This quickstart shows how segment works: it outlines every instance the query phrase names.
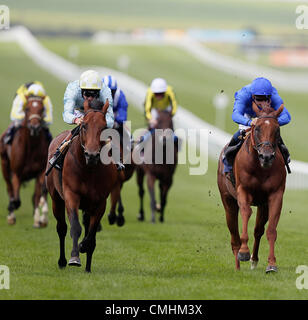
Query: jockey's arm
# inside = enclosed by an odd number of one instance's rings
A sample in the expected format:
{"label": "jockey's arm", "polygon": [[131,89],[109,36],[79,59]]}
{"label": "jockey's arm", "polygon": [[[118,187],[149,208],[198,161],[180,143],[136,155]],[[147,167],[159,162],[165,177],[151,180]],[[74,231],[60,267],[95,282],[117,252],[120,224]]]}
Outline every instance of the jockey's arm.
{"label": "jockey's arm", "polygon": [[177,104],[174,91],[173,92],[172,88],[168,88],[168,93],[172,108],[171,113],[173,117],[176,112],[177,110]]}
{"label": "jockey's arm", "polygon": [[151,114],[152,104],[153,94],[151,90],[149,88],[146,95],[145,106],[145,115],[147,120],[150,120],[151,118]]}
{"label": "jockey's arm", "polygon": [[[278,122],[280,126],[282,126],[288,124],[291,120],[291,116],[289,112],[285,106],[283,110],[281,113],[278,118]],[[273,108],[276,110],[283,104],[283,100],[282,99],[279,95],[276,89],[274,89],[273,92],[271,99]]]}
{"label": "jockey's arm", "polygon": [[46,96],[43,102],[44,104],[45,111],[44,114],[44,122],[48,125],[50,125],[53,121],[53,106],[52,104],[49,96]]}
{"label": "jockey's arm", "polygon": [[248,97],[242,93],[241,92],[237,92],[235,95],[235,99],[232,116],[232,120],[237,123],[246,126],[250,126],[252,121],[244,116],[247,100]]}
{"label": "jockey's arm", "polygon": [[22,95],[17,94],[13,101],[10,117],[12,121],[21,120],[25,117],[25,113],[24,110],[26,103],[26,98]]}
{"label": "jockey's arm", "polygon": [[74,82],[70,82],[72,83],[69,83],[64,94],[64,99],[63,101],[64,105],[64,109],[63,114],[62,112],[64,122],[68,123],[69,124],[73,124],[76,117],[74,114],[74,111],[76,103],[77,95],[78,91],[77,90],[78,88]]}
{"label": "jockey's arm", "polygon": [[113,103],[113,99],[111,93],[111,91],[108,86],[103,85],[103,89],[102,87],[101,92],[100,96],[101,96],[104,103],[106,103],[106,102],[108,98],[109,104],[109,106],[107,110],[106,116],[105,116],[108,128],[113,128],[114,122]]}
{"label": "jockey's arm", "polygon": [[127,112],[128,104],[124,95],[125,94],[121,94],[118,103],[118,107],[116,119],[115,119],[119,124],[122,123],[127,120]]}

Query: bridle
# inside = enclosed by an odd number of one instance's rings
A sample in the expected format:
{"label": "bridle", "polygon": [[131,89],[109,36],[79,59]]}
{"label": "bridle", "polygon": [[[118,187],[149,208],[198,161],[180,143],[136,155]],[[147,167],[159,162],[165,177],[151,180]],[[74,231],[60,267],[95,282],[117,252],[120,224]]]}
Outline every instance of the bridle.
{"label": "bridle", "polygon": [[[273,143],[269,141],[263,141],[257,144],[255,142],[255,138],[254,134],[255,126],[253,126],[251,132],[252,144],[253,148],[258,152],[259,155],[261,152],[261,150],[260,150],[262,146],[267,146],[271,147],[273,151],[272,154],[275,155],[276,143]],[[259,116],[258,119],[274,119],[278,122],[277,118],[273,116]]]}
{"label": "bridle", "polygon": [[[82,125],[83,125],[82,123],[79,127],[79,131],[78,132],[79,136],[80,144],[82,148],[84,153],[86,153],[85,147],[83,143],[82,142],[82,136],[81,138],[82,132]],[[84,119],[89,113],[94,112],[96,112],[101,113],[105,118],[106,112],[100,111],[102,110],[91,109],[89,110],[84,114]],[[104,145],[102,145],[98,153],[100,153],[103,146]]]}
{"label": "bridle", "polygon": [[[42,120],[43,120],[41,115],[37,113],[33,113],[35,114],[32,114],[28,117],[27,118],[26,127],[31,131],[31,135],[35,134],[35,132],[41,128],[41,124]],[[39,119],[37,120],[41,123],[40,124],[37,128],[32,127],[30,123],[32,119]],[[28,99],[28,103],[32,101],[41,101],[38,103],[42,103],[42,99],[40,98],[31,97],[29,98]],[[29,110],[28,104],[26,108],[26,114]]]}

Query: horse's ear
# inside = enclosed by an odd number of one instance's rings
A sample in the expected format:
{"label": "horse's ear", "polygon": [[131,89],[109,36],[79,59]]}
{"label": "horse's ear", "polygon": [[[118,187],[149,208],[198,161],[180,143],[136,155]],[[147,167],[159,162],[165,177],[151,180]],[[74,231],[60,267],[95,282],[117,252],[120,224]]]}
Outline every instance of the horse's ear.
{"label": "horse's ear", "polygon": [[109,101],[107,98],[106,102],[103,107],[102,110],[103,113],[106,114],[109,106]]}
{"label": "horse's ear", "polygon": [[261,111],[254,101],[252,101],[252,108],[255,113],[256,113],[257,117],[260,115]]}
{"label": "horse's ear", "polygon": [[282,112],[284,108],[284,104],[281,104],[281,105],[278,110],[275,111],[275,116],[278,118],[281,113]]}
{"label": "horse's ear", "polygon": [[87,98],[86,100],[85,98],[84,102],[84,106],[83,104],[84,108],[84,112],[87,112],[90,108],[90,104]]}

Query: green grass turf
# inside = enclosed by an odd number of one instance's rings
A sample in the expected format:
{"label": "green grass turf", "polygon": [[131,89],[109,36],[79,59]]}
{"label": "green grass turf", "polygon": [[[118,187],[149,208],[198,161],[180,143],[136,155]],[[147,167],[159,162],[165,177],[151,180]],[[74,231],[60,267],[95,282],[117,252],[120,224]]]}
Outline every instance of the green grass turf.
{"label": "green grass turf", "polygon": [[[85,266],[85,255],[80,256],[84,267],[78,269],[69,267],[64,270],[59,270],[57,264],[59,250],[55,222],[50,210],[50,223],[47,229],[37,230],[32,228],[32,211],[30,198],[33,191],[33,182],[29,183],[21,192],[22,207],[16,212],[17,224],[11,227],[6,224],[7,196],[3,179],[0,179],[0,264],[10,266],[10,290],[0,290],[0,299],[267,299],[308,299],[308,290],[299,290],[295,288],[296,266],[307,263],[307,201],[306,192],[286,191],[283,210],[278,229],[276,253],[279,270],[277,274],[266,275],[265,271],[268,248],[265,236],[261,243],[259,268],[251,272],[248,263],[242,263],[242,269],[239,273],[234,270],[234,260],[230,246],[230,238],[216,184],[216,162],[209,161],[209,172],[203,176],[188,176],[188,166],[182,165],[178,167],[170,194],[166,212],[166,223],[153,225],[149,221],[149,196],[145,195],[146,221],[140,224],[136,219],[138,208],[138,196],[134,177],[124,186],[123,201],[125,208],[126,225],[121,228],[109,226],[106,215],[103,219],[103,231],[97,235],[97,244],[93,259],[92,274],[86,274],[83,270]],[[22,82],[34,79],[42,80],[55,105],[55,121],[52,127],[53,133],[57,133],[65,128],[61,119],[63,93],[66,86],[33,64],[14,44],[1,44],[0,60],[1,58],[0,91],[2,115],[0,124],[1,132],[8,126],[10,106],[15,90]],[[142,115],[130,107],[129,118],[134,119],[133,127],[144,126]],[[249,244],[252,249],[254,213],[249,226],[250,239]],[[69,257],[72,243],[68,232],[66,244],[67,257]]]}

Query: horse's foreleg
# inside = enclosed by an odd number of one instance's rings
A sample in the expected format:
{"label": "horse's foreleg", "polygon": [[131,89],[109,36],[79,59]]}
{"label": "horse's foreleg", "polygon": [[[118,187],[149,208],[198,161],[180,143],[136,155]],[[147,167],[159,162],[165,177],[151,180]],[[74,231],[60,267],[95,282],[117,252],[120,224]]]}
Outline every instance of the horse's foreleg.
{"label": "horse's foreleg", "polygon": [[241,241],[239,233],[238,224],[238,212],[239,208],[237,202],[232,198],[222,198],[223,204],[225,209],[227,225],[231,235],[231,245],[232,251],[235,257],[235,266],[237,270],[240,270],[240,262],[238,258],[238,254],[241,246]]}
{"label": "horse's foreleg", "polygon": [[106,199],[94,213],[90,215],[89,226],[88,234],[87,235],[79,245],[79,251],[82,253],[86,252],[87,254],[87,258],[85,271],[87,272],[91,272],[91,268],[92,256],[96,246],[96,234],[98,226],[105,211],[106,205]]}
{"label": "horse's foreleg", "polygon": [[[44,182],[44,172],[39,176],[37,177],[35,186],[35,190],[33,199],[34,211],[34,227],[38,228],[41,227],[46,227],[48,223],[48,212],[47,195],[45,190],[43,190]],[[41,209],[42,211],[42,216],[41,213]]]}
{"label": "horse's foreleg", "polygon": [[268,222],[268,226],[266,232],[267,237],[269,244],[269,248],[268,265],[266,269],[266,272],[273,272],[271,271],[277,272],[276,259],[274,252],[275,243],[277,236],[277,227],[281,212],[283,199],[283,191],[279,190],[279,191],[269,197],[268,203],[269,209]]}
{"label": "horse's foreleg", "polygon": [[58,262],[59,267],[62,268],[66,267],[67,263],[67,261],[65,255],[65,239],[67,232],[67,225],[65,219],[65,206],[64,202],[55,190],[54,193],[50,196],[52,196],[52,203],[53,213],[57,221],[57,226],[56,226],[60,244],[60,256]]}
{"label": "horse's foreleg", "polygon": [[13,224],[16,222],[16,218],[14,212],[14,210],[16,210],[20,207],[21,203],[19,195],[20,185],[21,183],[19,178],[17,174],[13,172],[12,177],[12,182],[13,196],[10,200],[8,208],[9,212],[9,214],[7,219],[9,224]]}
{"label": "horse's foreleg", "polygon": [[150,204],[152,216],[151,220],[153,224],[154,222],[155,224],[155,214],[156,208],[155,191],[155,176],[154,176],[150,173],[148,173],[147,176],[147,183],[148,189],[150,196]]}
{"label": "horse's foreleg", "polygon": [[16,220],[15,213],[14,215],[14,210],[11,205],[12,201],[13,203],[14,197],[13,188],[11,180],[11,172],[9,160],[6,154],[1,154],[1,163],[2,173],[6,183],[7,189],[8,194],[10,203],[8,207],[9,212],[7,221],[8,221],[9,224],[15,224]]}
{"label": "horse's foreleg", "polygon": [[160,206],[159,210],[160,212],[160,222],[164,222],[164,212],[167,201],[167,197],[168,191],[172,183],[172,181],[171,181],[167,183],[162,183],[161,181],[159,185],[160,189]]}
{"label": "horse's foreleg", "polygon": [[111,192],[110,199],[111,197],[111,204],[110,211],[108,215],[108,220],[110,225],[112,225],[117,221],[116,210],[117,203],[120,196],[120,190],[121,186],[119,180]]}
{"label": "horse's foreleg", "polygon": [[78,240],[80,236],[82,231],[81,226],[79,222],[78,210],[79,208],[80,200],[78,196],[72,192],[68,191],[66,191],[64,195],[65,203],[66,208],[71,227],[70,234],[73,241],[73,247],[71,253],[71,258],[69,262],[69,265],[74,266],[81,266],[79,255]]}
{"label": "horse's foreleg", "polygon": [[267,205],[263,205],[265,206],[259,206],[257,212],[255,229],[254,230],[254,235],[255,239],[254,243],[253,252],[251,258],[251,269],[255,269],[257,266],[259,258],[258,257],[258,252],[261,238],[264,233],[264,227],[268,219],[268,209]]}
{"label": "horse's foreleg", "polygon": [[[125,222],[124,214],[123,216],[124,209],[121,198],[121,193],[120,193],[118,201],[118,210],[117,225],[119,226],[123,226]],[[122,191],[122,186],[121,189]]]}
{"label": "horse's foreleg", "polygon": [[248,222],[250,217],[252,213],[252,210],[250,206],[252,201],[252,199],[251,195],[247,193],[244,189],[239,186],[237,192],[238,196],[237,197],[241,215],[242,219],[242,227],[241,242],[241,246],[238,255],[238,259],[241,261],[249,261],[250,259],[250,252],[248,246]]}
{"label": "horse's foreleg", "polygon": [[144,221],[144,210],[143,206],[144,190],[143,183],[144,177],[144,173],[143,169],[139,168],[137,168],[136,172],[138,188],[140,190],[138,190],[140,202],[140,206],[138,220],[140,221]]}

